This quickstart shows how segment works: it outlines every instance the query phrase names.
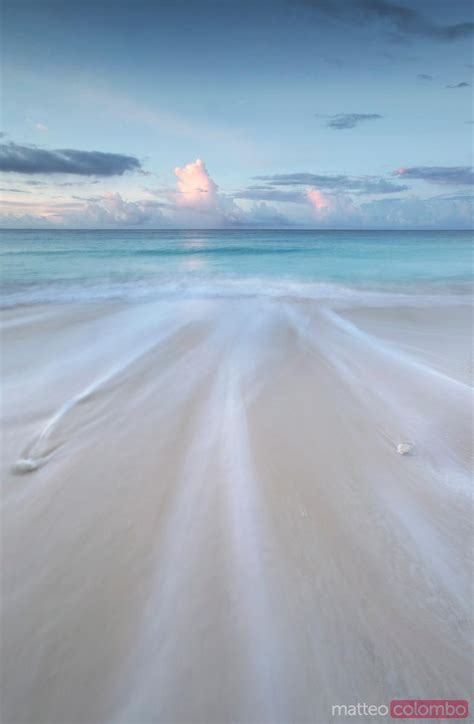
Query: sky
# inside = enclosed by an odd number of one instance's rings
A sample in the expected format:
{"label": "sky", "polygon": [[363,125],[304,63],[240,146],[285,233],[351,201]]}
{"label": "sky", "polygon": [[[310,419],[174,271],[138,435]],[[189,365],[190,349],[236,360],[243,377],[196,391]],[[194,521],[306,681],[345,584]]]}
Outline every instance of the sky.
{"label": "sky", "polygon": [[4,0],[2,12],[2,101],[0,150],[1,192],[0,227],[47,228],[471,228],[473,219],[473,120],[472,105],[474,12],[469,0],[171,0]]}

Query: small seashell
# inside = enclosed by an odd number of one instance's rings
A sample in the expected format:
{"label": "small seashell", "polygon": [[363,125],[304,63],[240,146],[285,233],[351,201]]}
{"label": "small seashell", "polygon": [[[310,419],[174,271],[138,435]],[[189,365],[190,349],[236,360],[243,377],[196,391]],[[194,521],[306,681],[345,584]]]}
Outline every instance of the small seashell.
{"label": "small seashell", "polygon": [[40,467],[40,462],[37,460],[26,458],[22,458],[15,463],[12,468],[12,472],[19,474],[25,474],[34,471]]}
{"label": "small seashell", "polygon": [[409,455],[413,453],[415,448],[415,447],[412,443],[406,442],[405,442],[397,444],[396,452],[400,455]]}

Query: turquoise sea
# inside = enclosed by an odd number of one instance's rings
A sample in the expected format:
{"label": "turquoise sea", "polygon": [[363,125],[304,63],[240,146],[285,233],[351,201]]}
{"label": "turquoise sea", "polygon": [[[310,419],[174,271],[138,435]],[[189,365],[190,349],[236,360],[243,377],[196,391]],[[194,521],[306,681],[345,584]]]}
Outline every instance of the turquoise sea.
{"label": "turquoise sea", "polygon": [[352,293],[374,292],[440,292],[464,293],[472,280],[473,252],[473,236],[467,231],[316,231],[290,230],[268,231],[242,230],[146,230],[0,230],[2,304],[7,306],[40,302],[105,299],[152,298],[171,295],[251,295],[257,294],[344,297]]}

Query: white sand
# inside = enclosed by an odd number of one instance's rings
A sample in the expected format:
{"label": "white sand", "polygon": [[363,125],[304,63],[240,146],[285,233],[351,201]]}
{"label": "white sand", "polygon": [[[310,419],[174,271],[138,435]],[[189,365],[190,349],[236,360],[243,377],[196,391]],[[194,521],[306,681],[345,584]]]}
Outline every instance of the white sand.
{"label": "white sand", "polygon": [[[173,722],[331,722],[331,705],[364,702],[381,705],[395,698],[468,698],[472,661],[469,640],[471,601],[471,506],[469,488],[471,466],[470,307],[328,310],[314,303],[285,300],[226,300],[154,304],[25,308],[2,313],[3,422],[3,546],[2,611],[4,724],[73,724]],[[399,442],[415,445],[411,455],[396,454]]]}

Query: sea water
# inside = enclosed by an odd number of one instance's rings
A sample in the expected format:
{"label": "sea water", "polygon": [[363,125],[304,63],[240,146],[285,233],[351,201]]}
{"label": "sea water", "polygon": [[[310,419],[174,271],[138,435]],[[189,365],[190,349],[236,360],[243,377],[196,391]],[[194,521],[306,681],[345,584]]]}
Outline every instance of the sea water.
{"label": "sea water", "polygon": [[128,299],[157,299],[164,296],[220,296],[286,295],[313,298],[344,298],[360,295],[369,299],[374,292],[407,294],[421,293],[430,295],[431,301],[440,293],[463,294],[470,288],[473,265],[473,239],[470,231],[416,231],[198,230],[0,230],[0,272],[2,284],[1,304],[5,306],[46,302]]}

